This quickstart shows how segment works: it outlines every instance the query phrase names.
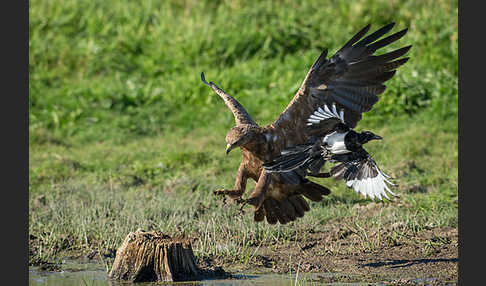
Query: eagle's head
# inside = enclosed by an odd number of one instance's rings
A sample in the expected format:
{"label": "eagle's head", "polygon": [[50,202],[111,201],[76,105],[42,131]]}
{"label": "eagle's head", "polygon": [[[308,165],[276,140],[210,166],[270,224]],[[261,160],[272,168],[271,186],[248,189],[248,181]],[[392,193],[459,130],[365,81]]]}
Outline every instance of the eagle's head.
{"label": "eagle's head", "polygon": [[237,147],[243,146],[253,140],[259,129],[257,126],[248,124],[242,124],[234,127],[229,130],[226,136],[226,144],[227,142],[226,151],[226,155],[233,149]]}
{"label": "eagle's head", "polygon": [[381,136],[377,135],[370,131],[362,131],[358,136],[358,141],[360,144],[364,144],[372,140],[381,140],[382,138]]}

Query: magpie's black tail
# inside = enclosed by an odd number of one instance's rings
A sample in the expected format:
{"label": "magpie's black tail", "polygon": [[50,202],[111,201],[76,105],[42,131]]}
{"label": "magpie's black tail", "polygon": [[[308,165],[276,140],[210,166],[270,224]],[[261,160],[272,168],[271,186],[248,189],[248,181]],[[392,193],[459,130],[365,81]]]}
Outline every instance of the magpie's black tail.
{"label": "magpie's black tail", "polygon": [[313,172],[320,169],[324,165],[325,161],[322,157],[320,150],[320,148],[313,143],[309,143],[307,144],[297,145],[289,148],[282,151],[280,156],[276,157],[273,161],[266,163],[263,166],[267,172],[286,172],[294,170],[298,168],[309,169]]}

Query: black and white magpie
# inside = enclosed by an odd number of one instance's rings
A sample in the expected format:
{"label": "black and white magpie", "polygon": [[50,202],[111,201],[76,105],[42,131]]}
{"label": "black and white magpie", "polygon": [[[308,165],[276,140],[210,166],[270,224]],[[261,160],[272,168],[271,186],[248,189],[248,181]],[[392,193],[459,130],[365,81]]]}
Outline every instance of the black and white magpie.
{"label": "black and white magpie", "polygon": [[[391,177],[383,173],[369,153],[363,148],[364,144],[372,140],[379,140],[383,138],[370,131],[356,132],[345,123],[344,110],[338,110],[333,102],[330,108],[326,103],[323,108],[319,107],[307,120],[307,126],[316,133],[309,142],[284,149],[279,156],[270,162],[265,163],[264,167],[267,172],[278,172],[282,173],[297,170],[304,170],[307,175],[317,177],[332,177],[345,180],[348,187],[353,188],[356,192],[374,199],[382,200],[382,196],[389,199],[387,192],[396,197],[396,194],[390,190],[389,185],[396,186],[390,181]],[[328,173],[318,173],[326,161],[337,163]]]}

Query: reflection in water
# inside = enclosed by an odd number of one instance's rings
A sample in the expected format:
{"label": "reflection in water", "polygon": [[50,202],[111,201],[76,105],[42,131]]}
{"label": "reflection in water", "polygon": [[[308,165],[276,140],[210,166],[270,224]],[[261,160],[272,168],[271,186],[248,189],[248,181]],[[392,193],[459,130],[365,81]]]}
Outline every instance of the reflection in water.
{"label": "reflection in water", "polygon": [[109,280],[104,269],[94,270],[87,270],[71,272],[72,271],[54,272],[41,272],[32,267],[29,271],[29,286],[52,286],[56,285],[71,286],[142,286],[164,285],[191,286],[223,286],[263,285],[267,286],[280,285],[293,285],[293,278],[289,275],[234,275],[233,279],[217,280],[208,280],[189,282],[175,282],[143,283],[133,283]]}
{"label": "reflection in water", "polygon": [[[299,274],[296,278],[296,275],[284,274],[240,275],[235,275],[230,279],[194,281],[195,282],[174,282],[142,283],[133,283],[109,280],[106,272],[102,265],[91,263],[77,263],[72,261],[62,264],[63,271],[59,272],[49,272],[39,271],[37,267],[33,267],[29,268],[29,286],[55,286],[59,285],[68,286],[150,286],[158,285],[191,286],[249,286],[258,285],[263,286],[296,285],[321,285],[323,282],[323,278],[335,277],[338,273],[327,273]],[[376,284],[372,283],[345,283],[345,285],[384,285],[381,283]],[[325,283],[325,285],[344,285],[340,283]]]}

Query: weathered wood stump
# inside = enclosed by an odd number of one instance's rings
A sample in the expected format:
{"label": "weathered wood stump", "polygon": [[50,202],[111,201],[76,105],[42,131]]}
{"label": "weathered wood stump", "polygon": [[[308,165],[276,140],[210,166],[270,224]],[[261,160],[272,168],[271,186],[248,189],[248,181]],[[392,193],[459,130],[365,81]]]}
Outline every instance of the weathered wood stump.
{"label": "weathered wood stump", "polygon": [[112,268],[109,274],[110,279],[138,282],[173,281],[177,281],[198,280],[202,272],[198,269],[189,238],[172,238],[157,231],[146,232],[140,229],[135,232],[130,232],[124,241],[122,245],[118,248]]}

